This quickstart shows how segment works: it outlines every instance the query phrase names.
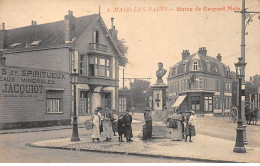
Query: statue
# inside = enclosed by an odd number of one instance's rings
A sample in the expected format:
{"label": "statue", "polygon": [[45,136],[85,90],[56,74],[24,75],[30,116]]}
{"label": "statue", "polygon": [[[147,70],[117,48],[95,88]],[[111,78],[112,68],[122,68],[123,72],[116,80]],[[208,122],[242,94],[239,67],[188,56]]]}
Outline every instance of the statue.
{"label": "statue", "polygon": [[162,77],[166,74],[167,70],[163,68],[163,63],[159,62],[158,65],[158,70],[156,72],[157,79],[156,83],[158,84],[163,83]]}

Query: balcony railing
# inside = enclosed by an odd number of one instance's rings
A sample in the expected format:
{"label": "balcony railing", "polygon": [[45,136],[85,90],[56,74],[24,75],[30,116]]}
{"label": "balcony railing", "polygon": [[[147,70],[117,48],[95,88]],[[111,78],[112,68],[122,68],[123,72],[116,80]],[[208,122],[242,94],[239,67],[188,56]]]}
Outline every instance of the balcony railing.
{"label": "balcony railing", "polygon": [[96,51],[107,52],[107,46],[105,45],[100,44],[96,43],[90,43],[89,45],[90,51]]}

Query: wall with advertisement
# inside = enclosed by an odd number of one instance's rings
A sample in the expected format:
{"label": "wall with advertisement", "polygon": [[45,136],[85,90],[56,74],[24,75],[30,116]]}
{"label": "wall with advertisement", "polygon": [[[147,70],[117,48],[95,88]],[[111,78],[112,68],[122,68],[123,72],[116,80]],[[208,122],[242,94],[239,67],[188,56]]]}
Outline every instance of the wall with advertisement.
{"label": "wall with advertisement", "polygon": [[0,124],[4,129],[3,124],[9,123],[26,122],[48,121],[63,120],[70,120],[71,106],[71,93],[70,76],[68,73],[57,71],[43,70],[32,68],[13,67],[7,66],[1,66],[0,69]]}

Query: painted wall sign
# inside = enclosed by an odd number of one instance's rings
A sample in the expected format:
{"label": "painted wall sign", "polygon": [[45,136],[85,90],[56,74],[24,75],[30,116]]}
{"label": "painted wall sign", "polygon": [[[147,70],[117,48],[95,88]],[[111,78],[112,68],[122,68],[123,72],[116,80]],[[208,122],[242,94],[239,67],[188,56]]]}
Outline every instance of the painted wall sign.
{"label": "painted wall sign", "polygon": [[66,77],[66,73],[48,71],[40,70],[35,70],[19,68],[9,67],[4,67],[0,68],[0,97],[37,97],[37,94],[41,94],[46,92],[44,90],[46,86],[51,86],[57,83],[58,80],[64,80]]}

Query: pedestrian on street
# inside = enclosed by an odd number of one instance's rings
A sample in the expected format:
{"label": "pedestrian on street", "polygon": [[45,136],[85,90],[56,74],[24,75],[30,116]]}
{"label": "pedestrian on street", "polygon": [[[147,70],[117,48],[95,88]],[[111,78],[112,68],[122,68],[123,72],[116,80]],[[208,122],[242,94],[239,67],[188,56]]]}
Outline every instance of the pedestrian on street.
{"label": "pedestrian on street", "polygon": [[95,113],[93,114],[91,118],[92,122],[92,137],[91,135],[92,139],[92,142],[94,142],[95,138],[99,143],[100,141],[100,129],[101,115],[99,114],[99,110],[95,110]]}
{"label": "pedestrian on street", "polygon": [[186,118],[186,122],[185,133],[186,137],[185,138],[185,142],[187,142],[187,138],[189,135],[189,142],[192,142],[191,137],[196,135],[195,128],[196,120],[196,116],[194,111],[191,111],[190,114],[190,116]]}
{"label": "pedestrian on street", "polygon": [[180,113],[182,117],[181,123],[182,129],[182,130],[183,139],[185,139],[185,128],[184,124],[185,122],[185,118],[182,113],[181,111]]}
{"label": "pedestrian on street", "polygon": [[113,119],[112,115],[108,106],[105,107],[104,118],[103,122],[104,132],[104,136],[107,138],[103,141],[111,141],[112,137],[112,123]]}
{"label": "pedestrian on street", "polygon": [[150,114],[150,109],[148,108],[146,108],[146,111],[144,117],[145,122],[145,126],[143,128],[143,138],[144,140],[148,139],[151,140],[152,136],[152,118]]}
{"label": "pedestrian on street", "polygon": [[125,137],[125,125],[123,119],[123,115],[120,115],[118,121],[118,128],[119,142],[124,142],[122,139],[123,134]]}
{"label": "pedestrian on street", "polygon": [[131,123],[132,125],[132,117],[129,113],[129,110],[126,110],[126,113],[123,118],[123,121],[125,125],[125,130],[126,130],[125,132],[125,136],[127,140],[127,142],[132,141],[131,137],[132,138],[133,137]]}
{"label": "pedestrian on street", "polygon": [[131,108],[132,116],[133,116],[135,111],[135,107],[133,105]]}
{"label": "pedestrian on street", "polygon": [[100,125],[99,130],[100,128],[100,136],[103,131],[103,120],[102,111],[102,107],[97,107],[98,113],[101,117]]}
{"label": "pedestrian on street", "polygon": [[174,141],[181,141],[183,139],[182,128],[181,122],[182,120],[182,115],[180,114],[180,110],[176,110],[176,111],[172,116],[173,125],[171,129],[170,127],[171,135],[171,140]]}
{"label": "pedestrian on street", "polygon": [[116,136],[116,132],[118,132],[118,123],[117,125],[118,121],[118,117],[115,110],[112,110],[112,115],[113,119],[112,123],[112,127],[114,134],[114,136]]}

